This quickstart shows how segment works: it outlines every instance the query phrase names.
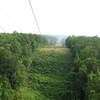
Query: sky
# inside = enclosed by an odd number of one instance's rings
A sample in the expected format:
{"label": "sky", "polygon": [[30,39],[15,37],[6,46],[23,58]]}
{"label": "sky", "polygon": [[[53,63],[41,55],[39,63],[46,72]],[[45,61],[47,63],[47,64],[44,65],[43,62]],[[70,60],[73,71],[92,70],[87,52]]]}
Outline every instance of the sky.
{"label": "sky", "polygon": [[[100,0],[31,0],[32,5],[38,22],[41,32],[41,34],[58,35],[81,35],[94,36],[96,35],[100,36]],[[26,33],[34,33],[39,34],[38,27],[37,29],[36,23],[31,11],[28,0],[0,0],[0,32],[12,32],[14,31]]]}

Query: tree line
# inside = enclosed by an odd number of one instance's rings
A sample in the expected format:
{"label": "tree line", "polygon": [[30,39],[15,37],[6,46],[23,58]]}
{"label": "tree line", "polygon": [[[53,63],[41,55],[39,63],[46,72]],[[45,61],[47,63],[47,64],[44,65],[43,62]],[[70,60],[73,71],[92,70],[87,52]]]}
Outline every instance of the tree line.
{"label": "tree line", "polygon": [[67,79],[68,83],[66,86],[66,87],[68,91],[66,94],[69,94],[65,97],[69,100],[100,100],[100,38],[96,36],[92,37],[81,36],[75,37],[77,36],[71,36],[66,39],[66,44],[69,49],[70,47],[70,50],[72,54],[72,60],[73,62],[71,67],[70,65],[68,77]]}
{"label": "tree line", "polygon": [[[100,38],[96,36],[95,37],[77,36],[79,37],[73,36],[71,36],[66,39],[66,44],[67,48],[70,48],[66,51],[67,52],[62,54],[55,52],[46,52],[38,51],[38,47],[39,48],[43,47],[48,44],[47,38],[44,37],[44,36],[32,34],[25,34],[14,32],[13,34],[9,34],[3,33],[0,34],[0,100],[100,100]],[[56,42],[54,37],[52,40],[52,37],[48,37],[52,41],[54,40],[53,44],[57,43]],[[49,42],[49,45],[52,45],[52,43],[50,44]]]}
{"label": "tree line", "polygon": [[39,35],[31,34],[25,34],[14,32],[13,34],[9,34],[3,33],[0,34],[0,100],[30,100],[31,96],[29,96],[27,91],[31,90],[30,89],[28,85],[29,75],[30,69],[32,62],[32,55],[35,50],[39,47],[43,46],[43,45],[47,44],[47,40],[43,37]]}
{"label": "tree line", "polygon": [[55,46],[58,40],[57,37],[50,35],[44,35],[42,36],[48,40],[48,46],[50,47]]}

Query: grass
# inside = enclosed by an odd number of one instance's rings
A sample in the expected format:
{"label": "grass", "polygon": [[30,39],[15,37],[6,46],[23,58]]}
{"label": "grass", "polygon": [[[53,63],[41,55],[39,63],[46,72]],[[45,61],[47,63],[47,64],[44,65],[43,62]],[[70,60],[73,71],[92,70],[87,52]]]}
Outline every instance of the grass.
{"label": "grass", "polygon": [[[34,52],[32,60],[33,61],[32,64],[30,75],[30,87],[34,89],[32,90],[38,91],[42,96],[51,100],[61,100],[61,98],[64,94],[66,90],[65,88],[66,86],[67,67],[71,66],[70,65],[70,61],[68,60],[70,56],[70,53],[68,49],[64,48],[42,48]],[[37,98],[36,100],[38,100]],[[46,98],[45,100],[47,100]]]}
{"label": "grass", "polygon": [[40,51],[53,51],[62,53],[66,53],[68,49],[66,48],[56,47],[52,47],[50,48],[41,48]]}

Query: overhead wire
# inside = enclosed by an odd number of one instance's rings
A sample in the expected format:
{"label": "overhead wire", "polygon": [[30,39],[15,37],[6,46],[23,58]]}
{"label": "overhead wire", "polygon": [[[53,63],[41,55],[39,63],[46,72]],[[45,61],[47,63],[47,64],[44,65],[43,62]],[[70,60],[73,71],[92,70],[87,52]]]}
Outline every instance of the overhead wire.
{"label": "overhead wire", "polygon": [[[17,27],[17,25],[12,17],[8,15],[5,11],[0,8],[0,10],[4,13],[7,18],[8,16],[9,21],[11,21],[11,22],[15,27],[21,31],[22,31],[21,27],[20,29],[18,25]],[[13,30],[16,31],[18,30]]]}
{"label": "overhead wire", "polygon": [[28,0],[32,13],[33,16],[35,20],[39,33],[41,34],[41,31],[36,17],[35,13],[33,9],[32,4],[30,0]]}
{"label": "overhead wire", "polygon": [[[35,13],[33,9],[32,4],[30,0],[28,0],[31,10],[31,11],[36,23],[36,25],[40,34],[41,34],[41,31],[36,17]],[[7,12],[6,14],[5,11],[3,11],[4,14],[5,12],[6,18],[7,16],[10,20],[10,22],[12,18],[8,16]],[[5,32],[7,31],[1,26],[0,25],[0,29],[4,31]],[[14,23],[16,22],[12,21],[14,25],[16,24]],[[21,30],[18,26],[17,28],[19,28]]]}
{"label": "overhead wire", "polygon": [[0,25],[0,29],[5,32],[7,31]]}

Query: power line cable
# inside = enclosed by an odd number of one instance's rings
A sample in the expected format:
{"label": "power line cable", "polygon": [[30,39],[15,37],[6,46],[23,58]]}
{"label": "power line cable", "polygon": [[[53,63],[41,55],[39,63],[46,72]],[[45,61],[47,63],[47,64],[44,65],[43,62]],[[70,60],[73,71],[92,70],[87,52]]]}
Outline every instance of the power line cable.
{"label": "power line cable", "polygon": [[34,11],[30,0],[28,0],[29,2],[30,7],[34,18],[39,32],[41,34],[40,28],[38,22]]}
{"label": "power line cable", "polygon": [[0,29],[5,32],[7,31],[0,25]]}
{"label": "power line cable", "polygon": [[[9,13],[7,13],[3,10],[0,8],[0,10],[4,13],[7,18],[8,16],[9,22],[10,20],[12,24],[16,26],[15,27],[21,31],[23,30],[19,27],[18,26],[15,22],[15,21],[12,17],[7,14]],[[17,30],[16,29],[16,31],[17,31]]]}

